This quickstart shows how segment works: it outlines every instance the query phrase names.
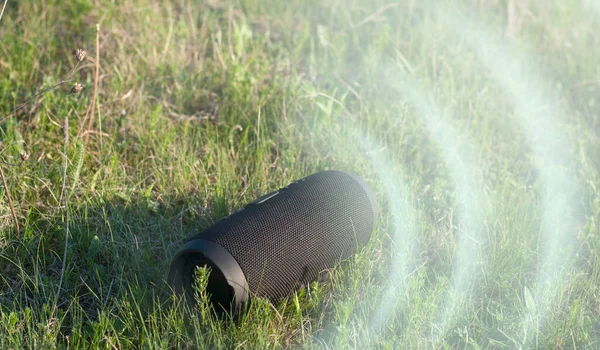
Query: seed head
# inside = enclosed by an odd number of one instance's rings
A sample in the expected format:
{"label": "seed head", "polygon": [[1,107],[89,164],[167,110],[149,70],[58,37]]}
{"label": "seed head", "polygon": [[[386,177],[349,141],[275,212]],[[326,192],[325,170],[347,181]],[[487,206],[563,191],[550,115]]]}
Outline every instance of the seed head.
{"label": "seed head", "polygon": [[83,88],[82,84],[76,83],[72,86],[71,93],[74,94],[78,94]]}
{"label": "seed head", "polygon": [[27,152],[23,151],[20,152],[20,157],[22,161],[27,161],[29,158],[29,154]]}
{"label": "seed head", "polygon": [[79,62],[83,61],[86,55],[86,51],[82,49],[77,49],[75,53],[76,60]]}

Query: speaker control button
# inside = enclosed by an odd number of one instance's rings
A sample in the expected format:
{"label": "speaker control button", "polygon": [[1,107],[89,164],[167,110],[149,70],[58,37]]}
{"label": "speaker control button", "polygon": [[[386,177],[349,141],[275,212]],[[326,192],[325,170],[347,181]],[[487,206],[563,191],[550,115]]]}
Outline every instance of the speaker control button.
{"label": "speaker control button", "polygon": [[260,197],[254,201],[249,204],[260,204],[270,199],[279,194],[279,191],[276,191],[269,193]]}

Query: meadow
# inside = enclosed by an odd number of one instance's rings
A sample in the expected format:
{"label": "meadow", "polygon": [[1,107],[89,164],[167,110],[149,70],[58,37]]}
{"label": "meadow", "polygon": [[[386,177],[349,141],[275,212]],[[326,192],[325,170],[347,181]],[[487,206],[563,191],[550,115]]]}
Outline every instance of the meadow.
{"label": "meadow", "polygon": [[[379,349],[600,349],[600,7],[595,0],[440,0],[436,1],[340,0],[177,0],[169,1],[61,0],[23,1],[7,0],[0,21],[0,349],[76,348]],[[192,315],[166,283],[169,262],[183,241],[261,195],[322,169],[350,170],[364,178],[374,189],[380,206],[380,218],[369,245],[330,272],[328,281],[315,282],[276,305],[255,297],[240,321],[215,318],[201,293],[197,312]]]}

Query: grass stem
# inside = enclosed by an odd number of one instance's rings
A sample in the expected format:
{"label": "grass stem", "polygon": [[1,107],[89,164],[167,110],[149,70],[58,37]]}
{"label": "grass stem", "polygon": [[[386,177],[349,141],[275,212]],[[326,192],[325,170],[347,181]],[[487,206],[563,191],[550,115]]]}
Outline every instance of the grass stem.
{"label": "grass stem", "polygon": [[64,195],[65,201],[65,238],[64,247],[63,258],[60,276],[54,304],[52,311],[52,315],[53,315],[57,307],[66,268],[69,236],[69,210],[67,198],[65,194],[66,188],[67,166],[68,165],[67,148],[69,138],[68,123],[68,116],[65,116],[63,127],[64,134],[63,159],[63,168],[62,170],[63,180],[60,198],[59,203],[62,203],[62,199]]}
{"label": "grass stem", "polygon": [[91,108],[88,121],[85,138],[85,143],[87,144],[89,133],[93,125],[94,118],[95,108],[97,101],[98,84],[99,76],[99,39],[100,25],[98,22],[96,25],[96,53],[95,66],[94,87]]}
{"label": "grass stem", "polygon": [[8,190],[7,184],[2,167],[0,167],[0,175],[2,178],[2,180],[4,188],[8,201],[11,211],[17,233],[17,235],[20,231],[18,220],[12,201],[9,189]]}
{"label": "grass stem", "polygon": [[1,11],[0,12],[0,19],[1,21],[6,5],[8,0],[5,0]]}

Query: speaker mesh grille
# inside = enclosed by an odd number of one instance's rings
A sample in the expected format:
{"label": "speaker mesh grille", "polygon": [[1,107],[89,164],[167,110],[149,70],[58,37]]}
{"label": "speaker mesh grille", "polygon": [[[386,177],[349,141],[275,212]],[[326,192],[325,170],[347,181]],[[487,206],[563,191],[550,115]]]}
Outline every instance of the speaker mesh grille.
{"label": "speaker mesh grille", "polygon": [[375,219],[374,206],[370,196],[370,190],[366,188],[350,174],[337,171],[325,171],[304,178],[280,190],[278,194],[259,204],[252,204],[222,220],[201,233],[198,237],[215,242],[229,251],[239,264],[243,271],[251,291],[260,296],[274,300],[278,300],[288,295],[290,291],[317,278],[320,272],[332,266],[337,262],[352,255],[357,248],[365,245],[370,237]]}

